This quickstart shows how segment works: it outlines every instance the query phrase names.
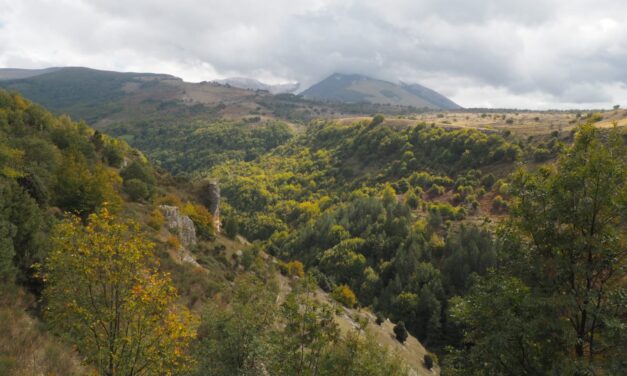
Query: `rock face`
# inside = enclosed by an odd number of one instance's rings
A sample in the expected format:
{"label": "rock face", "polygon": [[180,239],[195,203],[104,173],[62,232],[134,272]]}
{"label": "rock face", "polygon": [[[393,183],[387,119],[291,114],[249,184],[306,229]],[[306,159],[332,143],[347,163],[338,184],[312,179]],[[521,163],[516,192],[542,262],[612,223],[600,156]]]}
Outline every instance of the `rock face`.
{"label": "rock face", "polygon": [[181,213],[178,207],[166,205],[160,205],[160,208],[163,213],[166,220],[166,225],[169,231],[174,234],[177,235],[181,243],[181,249],[177,250],[179,255],[180,261],[190,263],[198,266],[198,264],[192,256],[189,249],[197,244],[196,231],[192,220],[188,216]]}
{"label": "rock face", "polygon": [[217,181],[209,181],[207,184],[208,195],[209,199],[209,206],[208,208],[214,220],[214,226],[217,233],[221,232],[220,231],[220,209],[219,211],[220,203],[220,190],[219,185]]}

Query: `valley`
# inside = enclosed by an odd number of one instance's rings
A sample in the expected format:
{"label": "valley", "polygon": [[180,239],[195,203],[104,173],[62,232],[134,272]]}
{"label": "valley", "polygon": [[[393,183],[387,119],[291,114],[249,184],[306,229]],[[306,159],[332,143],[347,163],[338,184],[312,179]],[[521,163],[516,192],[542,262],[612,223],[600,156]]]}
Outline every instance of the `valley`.
{"label": "valley", "polygon": [[[71,262],[68,238],[86,248],[92,231],[113,243],[123,240],[140,251],[132,273],[151,277],[132,281],[144,290],[163,283],[162,310],[149,320],[171,329],[164,347],[145,350],[175,355],[151,360],[150,366],[185,375],[276,374],[337,374],[339,368],[356,369],[354,375],[464,375],[488,365],[506,375],[509,364],[571,374],[571,349],[589,338],[568,330],[559,319],[565,312],[581,320],[581,306],[565,300],[558,313],[545,303],[568,289],[559,284],[546,291],[546,276],[576,270],[577,288],[598,299],[599,289],[621,290],[620,268],[625,266],[624,230],[626,110],[546,111],[464,109],[432,90],[412,85],[411,89],[428,97],[409,99],[410,87],[360,76],[334,75],[329,96],[318,96],[328,81],[299,95],[244,89],[212,82],[189,83],[170,75],[98,71],[85,68],[57,68],[28,73],[16,70],[0,71],[0,115],[0,168],[6,200],[0,204],[3,223],[18,223],[17,229],[0,227],[11,241],[3,250],[3,273],[13,296],[25,296],[8,309],[62,312],[63,293],[73,281],[54,270],[82,266]],[[99,367],[100,347],[93,353],[71,350],[55,333],[70,333],[69,343],[91,343],[75,325],[85,312],[77,309],[68,321],[37,314],[31,320],[47,320],[56,328],[39,341],[61,353],[62,365],[78,373],[89,372],[77,365],[78,356],[88,357],[86,368]],[[610,370],[620,369],[621,346],[613,341],[620,329],[605,321],[598,329],[608,354],[600,364]],[[598,262],[581,256],[556,260],[564,243],[581,250],[580,242],[599,248]],[[573,228],[588,225],[589,214],[603,216],[602,224],[592,223],[595,231],[580,238],[564,229],[563,218]],[[26,358],[10,353],[7,369],[26,369]],[[609,297],[593,311],[601,317],[620,303]],[[378,89],[397,91],[392,102],[363,92]],[[569,202],[586,202],[591,188],[598,190],[594,206],[569,207]],[[556,327],[548,344],[540,327],[547,321]],[[592,269],[599,280],[585,289],[585,270]],[[208,195],[210,184],[219,185],[219,212],[214,194]],[[46,355],[39,361],[52,370],[56,357]],[[131,237],[115,238],[118,225]],[[491,358],[498,349],[504,355],[496,361]],[[32,267],[44,268],[44,280]],[[41,295],[48,305],[34,301]],[[52,238],[50,247],[39,242]]]}

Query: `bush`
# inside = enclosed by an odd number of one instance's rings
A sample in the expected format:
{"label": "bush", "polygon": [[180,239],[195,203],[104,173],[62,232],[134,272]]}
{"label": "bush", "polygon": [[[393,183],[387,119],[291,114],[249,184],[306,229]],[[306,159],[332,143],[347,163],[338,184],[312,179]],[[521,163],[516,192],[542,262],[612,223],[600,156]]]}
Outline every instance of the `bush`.
{"label": "bush", "polygon": [[539,147],[534,150],[533,154],[533,158],[535,162],[543,162],[547,160],[551,157],[551,151],[546,148],[540,147]]}
{"label": "bush", "polygon": [[205,206],[198,204],[188,203],[183,206],[182,211],[184,214],[188,215],[193,222],[196,229],[197,234],[201,239],[206,240],[211,240],[215,239],[215,233],[213,216],[209,212]]}
{"label": "bush", "polygon": [[408,337],[408,333],[404,323],[403,321],[399,321],[394,327],[393,330],[395,334],[396,339],[401,343],[404,343]]}
{"label": "bush", "polygon": [[507,203],[500,195],[496,195],[492,202],[492,209],[497,212],[500,212],[505,210],[509,207]]}
{"label": "bush", "polygon": [[105,148],[103,153],[106,161],[109,166],[117,168],[121,166],[124,159],[124,155],[122,150],[118,147],[109,143]]}
{"label": "bush", "polygon": [[409,192],[408,192],[405,199],[407,205],[412,209],[417,209],[420,203],[420,198],[416,195],[414,191],[413,190]]}
{"label": "bush", "polygon": [[432,197],[440,196],[445,192],[445,188],[442,186],[434,183],[428,191],[429,195]]}
{"label": "bush", "polygon": [[139,179],[147,184],[152,185],[156,184],[156,180],[149,166],[142,163],[138,161],[133,161],[132,163],[121,171],[120,174],[125,180],[134,179]]}
{"label": "bush", "polygon": [[430,371],[433,367],[433,359],[431,355],[429,354],[425,354],[423,359],[425,368],[429,369]]}
{"label": "bush", "polygon": [[484,175],[481,179],[481,184],[486,190],[490,190],[494,184],[496,180],[496,178],[491,174],[486,174],[488,175]]}
{"label": "bush", "polygon": [[354,307],[356,305],[357,301],[356,297],[353,291],[347,285],[343,284],[335,288],[332,294],[333,298],[337,301],[350,308]]}
{"label": "bush", "polygon": [[377,313],[376,314],[376,318],[375,323],[380,326],[385,320],[384,316],[379,312]]}
{"label": "bush", "polygon": [[385,119],[383,115],[382,114],[378,114],[374,116],[370,124],[372,127],[376,126],[382,123]]}
{"label": "bush", "polygon": [[158,231],[159,231],[165,222],[165,218],[163,214],[160,209],[156,208],[152,212],[150,217],[147,222],[148,226]]}
{"label": "bush", "polygon": [[129,180],[125,180],[123,186],[126,193],[130,196],[131,200],[137,201],[150,198],[150,192],[146,183],[138,179],[133,178]]}
{"label": "bush", "polygon": [[226,217],[223,222],[223,228],[225,233],[228,238],[234,239],[237,235],[239,232],[239,225],[237,221],[233,218],[231,217]]}
{"label": "bush", "polygon": [[289,262],[286,265],[287,271],[287,275],[291,277],[296,277],[303,278],[304,276],[304,267],[303,263],[297,260]]}
{"label": "bush", "polygon": [[170,249],[177,251],[181,248],[181,244],[179,239],[177,236],[173,235],[172,235],[167,238],[166,243]]}
{"label": "bush", "polygon": [[154,200],[155,205],[162,205],[173,206],[182,207],[183,205],[181,199],[177,196],[173,194],[166,194],[168,195],[161,196]]}

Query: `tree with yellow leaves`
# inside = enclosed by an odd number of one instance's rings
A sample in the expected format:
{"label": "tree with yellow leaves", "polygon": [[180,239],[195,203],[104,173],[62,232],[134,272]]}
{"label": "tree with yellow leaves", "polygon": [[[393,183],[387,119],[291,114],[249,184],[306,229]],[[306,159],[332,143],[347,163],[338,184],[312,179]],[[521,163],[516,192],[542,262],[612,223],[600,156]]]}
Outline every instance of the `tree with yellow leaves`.
{"label": "tree with yellow leaves", "polygon": [[69,338],[102,375],[112,376],[167,375],[184,370],[190,365],[187,348],[194,336],[194,320],[187,310],[175,304],[176,292],[168,276],[157,271],[153,251],[154,245],[142,236],[136,223],[118,221],[104,208],[97,214],[90,215],[87,226],[82,225],[79,218],[72,217],[57,225],[52,241],[52,250],[43,267],[42,274],[45,284],[46,317],[55,329]]}

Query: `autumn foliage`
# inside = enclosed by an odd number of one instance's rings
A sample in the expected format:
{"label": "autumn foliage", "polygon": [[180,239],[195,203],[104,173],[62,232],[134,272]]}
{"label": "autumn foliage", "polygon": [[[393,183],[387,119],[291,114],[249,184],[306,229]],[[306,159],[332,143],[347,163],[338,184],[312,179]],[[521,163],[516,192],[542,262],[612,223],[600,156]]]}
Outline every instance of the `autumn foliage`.
{"label": "autumn foliage", "polygon": [[104,375],[166,375],[186,368],[191,364],[186,355],[186,349],[194,335],[194,320],[188,311],[175,304],[176,292],[168,276],[157,271],[153,251],[153,244],[142,237],[137,223],[117,221],[106,209],[89,217],[88,224],[84,227],[79,218],[71,217],[57,225],[52,240],[52,249],[44,265],[42,275],[46,283],[44,297],[47,304],[45,316],[53,328],[70,339],[88,360]]}

